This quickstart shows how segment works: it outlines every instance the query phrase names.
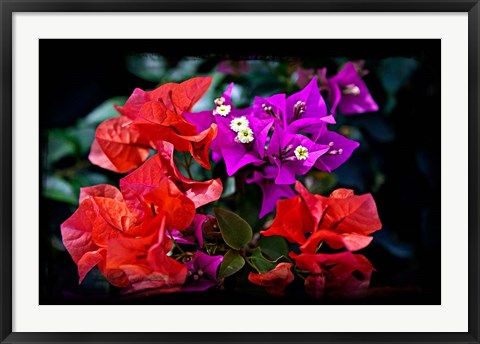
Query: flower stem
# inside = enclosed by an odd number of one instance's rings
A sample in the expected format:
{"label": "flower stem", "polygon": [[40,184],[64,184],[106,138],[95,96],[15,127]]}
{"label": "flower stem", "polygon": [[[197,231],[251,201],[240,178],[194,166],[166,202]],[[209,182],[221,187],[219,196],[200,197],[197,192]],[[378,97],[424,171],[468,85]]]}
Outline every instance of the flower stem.
{"label": "flower stem", "polygon": [[260,272],[257,267],[253,264],[252,264],[248,258],[244,257],[244,259],[248,264],[249,265],[258,273],[260,273]]}
{"label": "flower stem", "polygon": [[182,249],[174,238],[170,229],[168,228],[167,230],[169,234],[171,239],[174,243],[175,247],[179,249],[179,251],[183,254],[187,253]]}
{"label": "flower stem", "polygon": [[191,156],[189,160],[187,157],[186,152],[183,152],[184,164],[184,166],[188,175],[190,179],[193,179],[193,177],[191,173],[190,169],[192,162],[192,158]]}
{"label": "flower stem", "polygon": [[77,161],[74,165],[64,170],[60,170],[55,173],[57,176],[67,178],[74,178],[76,173],[77,173],[81,170],[86,169],[92,165],[87,161]]}
{"label": "flower stem", "polygon": [[315,253],[319,253],[318,252],[322,246],[323,244],[323,242],[324,241],[320,242],[319,246],[316,248]]}
{"label": "flower stem", "polygon": [[304,280],[306,280],[306,279],[302,274],[301,276],[300,269],[299,271],[296,267],[294,268],[295,274],[295,275],[299,277]]}

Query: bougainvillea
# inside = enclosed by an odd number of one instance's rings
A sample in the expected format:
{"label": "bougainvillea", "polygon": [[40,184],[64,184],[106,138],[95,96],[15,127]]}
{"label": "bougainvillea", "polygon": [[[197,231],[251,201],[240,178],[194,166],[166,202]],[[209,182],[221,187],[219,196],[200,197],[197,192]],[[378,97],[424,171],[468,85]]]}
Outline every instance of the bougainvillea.
{"label": "bougainvillea", "polygon": [[[120,180],[120,191],[111,185],[100,185],[81,189],[79,209],[61,226],[62,235],[65,246],[78,266],[80,280],[96,265],[113,286],[130,287],[134,290],[146,285],[158,288],[166,286],[169,291],[181,287],[186,278],[186,270],[183,265],[166,255],[172,247],[172,238],[165,234],[173,230],[184,231],[194,222],[196,215],[196,208],[218,199],[221,195],[222,187],[220,180],[212,180],[204,182],[197,182],[183,177],[172,162],[173,146],[168,143],[163,143],[161,152],[153,156],[138,168]],[[163,273],[163,277],[154,277],[156,272]]]}
{"label": "bougainvillea", "polygon": [[[310,192],[302,182],[305,175],[314,170],[328,173],[345,163],[360,144],[330,129],[337,111],[349,116],[379,109],[362,79],[361,65],[348,62],[338,74],[327,79],[325,69],[313,70],[298,69],[298,84],[303,88],[292,95],[280,94],[254,98],[250,106],[239,108],[232,103],[233,83],[211,103],[211,109],[194,113],[193,107],[207,91],[211,82],[211,77],[198,77],[179,83],[167,83],[151,91],[135,89],[124,105],[114,107],[121,115],[106,120],[98,126],[89,157],[92,163],[115,172],[129,173],[120,179],[119,188],[105,184],[81,188],[78,210],[61,225],[63,243],[78,267],[79,283],[96,266],[109,282],[127,293],[201,292],[209,289],[223,289],[226,280],[240,276],[239,271],[246,269],[248,282],[276,297],[288,296],[288,288],[297,279],[302,281],[306,295],[319,299],[356,298],[366,295],[374,268],[365,256],[353,252],[365,248],[373,240],[371,234],[382,227],[374,200],[370,194],[356,195],[350,189],[336,189],[328,197]],[[222,202],[223,185],[220,179],[192,180],[190,170],[193,158],[202,168],[211,169],[210,157],[217,167],[224,165],[227,176],[237,178],[237,183],[257,184],[263,195],[258,217],[271,219],[261,228],[254,228],[231,209],[236,207]],[[178,163],[176,153],[183,153],[186,163]],[[284,253],[274,255],[277,247],[288,247]],[[261,244],[270,239],[275,243],[273,248]],[[190,177],[183,176],[179,164]],[[327,91],[325,100],[321,91]]]}
{"label": "bougainvillea", "polygon": [[124,106],[117,106],[116,108],[122,116],[109,119],[104,122],[97,128],[96,135],[89,158],[96,165],[118,172],[128,172],[139,166],[148,156],[149,148],[156,148],[161,141],[171,142],[177,150],[184,152],[190,152],[193,158],[206,168],[210,168],[208,150],[212,140],[216,136],[217,126],[213,125],[198,133],[196,127],[184,119],[182,113],[191,110],[193,106],[207,90],[211,82],[211,77],[200,77],[191,79],[179,84],[173,83],[167,83],[152,91],[147,92],[136,88]]}

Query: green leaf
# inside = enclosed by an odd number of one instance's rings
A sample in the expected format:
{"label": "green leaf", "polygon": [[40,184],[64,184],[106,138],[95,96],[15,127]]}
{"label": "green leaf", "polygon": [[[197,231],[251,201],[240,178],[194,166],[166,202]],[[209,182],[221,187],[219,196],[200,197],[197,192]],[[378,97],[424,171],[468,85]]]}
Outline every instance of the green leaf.
{"label": "green leaf", "polygon": [[263,253],[264,253],[271,259],[275,260],[282,256],[288,256],[289,251],[287,242],[283,237],[277,236],[271,236],[267,237],[262,237],[259,241],[259,245]]}
{"label": "green leaf", "polygon": [[409,83],[413,74],[418,67],[418,61],[413,58],[401,57],[393,57],[382,60],[377,70],[378,75],[387,94],[387,101],[382,110],[387,114],[393,111],[397,103],[396,95],[400,89]]}
{"label": "green leaf", "polygon": [[179,61],[177,65],[169,70],[168,79],[174,82],[180,82],[190,78],[197,75],[197,71],[199,67],[204,61],[203,59],[195,57],[186,57]]}
{"label": "green leaf", "polygon": [[155,54],[136,54],[127,56],[127,68],[131,73],[144,80],[155,82],[160,82],[164,76],[168,68],[168,64],[166,60],[163,56]]}
{"label": "green leaf", "polygon": [[76,146],[64,131],[59,129],[49,130],[48,135],[47,158],[48,164],[52,164],[60,160],[65,157],[72,156],[76,155]]}
{"label": "green leaf", "polygon": [[239,249],[243,248],[246,244],[250,242],[253,236],[252,229],[249,224],[238,215],[230,211],[223,209],[219,208],[215,208],[214,210],[220,229],[223,238],[227,245],[234,249]]}
{"label": "green leaf", "polygon": [[219,269],[218,277],[221,279],[228,277],[234,274],[243,268],[245,261],[243,257],[235,250],[229,250],[225,255]]}
{"label": "green leaf", "polygon": [[109,179],[104,174],[93,172],[91,172],[87,170],[83,170],[76,173],[73,179],[76,184],[78,188],[88,186],[96,185],[101,184],[105,184],[110,183]]}
{"label": "green leaf", "polygon": [[118,97],[114,97],[109,99],[105,101],[95,108],[84,118],[79,122],[79,126],[83,127],[88,126],[93,126],[95,127],[102,122],[107,119],[114,117],[119,116],[119,113],[115,110],[114,105],[123,105],[126,101],[128,97],[120,96]]}
{"label": "green leaf", "polygon": [[261,252],[261,250],[258,246],[252,253],[252,255],[248,258],[247,258],[252,266],[260,273],[265,273],[273,269],[277,264],[273,262],[266,259]]}
{"label": "green leaf", "polygon": [[[236,194],[236,206],[237,204],[236,213],[241,217],[250,224],[252,228],[262,228],[261,223],[264,223],[266,219],[260,219],[259,214],[261,206],[262,198],[262,193],[260,189],[257,185],[250,184],[244,185],[239,184],[239,188],[244,187],[244,190],[237,190]],[[236,179],[240,181],[245,179],[246,176],[237,174]],[[245,200],[245,196],[242,196],[242,194],[249,194],[248,200]]]}
{"label": "green leaf", "polygon": [[331,173],[324,172],[324,171],[313,170],[309,172],[306,178],[306,182],[308,181],[311,186],[309,187],[309,191],[313,193],[320,194],[328,194],[332,192],[335,188],[337,184],[337,179],[335,175]]}
{"label": "green leaf", "polygon": [[224,185],[222,196],[223,197],[227,197],[235,193],[236,189],[235,182],[235,178],[233,177],[228,177]]}
{"label": "green leaf", "polygon": [[417,69],[418,65],[417,60],[413,58],[401,57],[393,57],[382,60],[378,68],[378,73],[382,83],[387,92],[392,93],[397,93],[402,87],[408,83],[413,73]]}
{"label": "green leaf", "polygon": [[68,203],[74,205],[78,205],[78,196],[75,192],[74,188],[68,182],[61,178],[56,176],[47,176],[45,183],[45,187],[43,191],[44,197],[52,199],[58,201]]}
{"label": "green leaf", "polygon": [[71,127],[66,129],[66,132],[69,136],[76,144],[81,155],[86,155],[90,150],[95,134],[95,127]]}
{"label": "green leaf", "polygon": [[385,116],[380,113],[371,113],[361,117],[362,119],[355,121],[358,127],[364,128],[372,138],[379,142],[389,142],[395,139],[395,133],[393,128],[389,120],[385,118]]}

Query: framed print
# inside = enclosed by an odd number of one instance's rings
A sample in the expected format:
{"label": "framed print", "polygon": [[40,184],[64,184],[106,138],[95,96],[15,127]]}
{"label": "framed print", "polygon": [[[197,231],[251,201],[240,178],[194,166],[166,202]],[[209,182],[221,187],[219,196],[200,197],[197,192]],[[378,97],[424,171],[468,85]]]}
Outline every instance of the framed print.
{"label": "framed print", "polygon": [[478,60],[478,3],[428,2],[418,4],[329,2],[301,3],[189,3],[189,12],[171,2],[16,3],[2,2],[2,166],[1,191],[2,217],[1,340],[6,343],[47,341],[52,342],[341,342],[377,341],[416,342],[478,342]]}

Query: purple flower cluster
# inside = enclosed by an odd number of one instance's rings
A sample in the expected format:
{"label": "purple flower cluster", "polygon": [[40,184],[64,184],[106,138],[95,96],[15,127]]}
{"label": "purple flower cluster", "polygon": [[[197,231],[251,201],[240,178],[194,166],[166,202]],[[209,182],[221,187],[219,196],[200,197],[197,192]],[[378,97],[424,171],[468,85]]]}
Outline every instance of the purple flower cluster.
{"label": "purple flower cluster", "polygon": [[[217,162],[224,159],[228,176],[233,175],[241,168],[247,165],[256,166],[252,176],[245,182],[258,184],[263,192],[263,199],[260,218],[274,210],[277,199],[296,195],[290,186],[295,183],[297,175],[304,175],[313,168],[330,172],[345,162],[360,144],[326,128],[328,124],[335,124],[335,118],[328,113],[328,109],[318,87],[319,80],[314,77],[301,91],[287,97],[285,94],[276,94],[266,98],[255,97],[253,106],[243,109],[238,109],[231,103],[232,83],[220,98],[215,99],[214,110],[183,114],[188,121],[196,126],[198,131],[202,131],[216,123],[218,127],[218,134],[211,146],[213,160]],[[357,111],[364,112],[366,99],[373,100],[353,64],[345,67],[342,72],[327,81],[331,88],[329,99],[334,112],[337,107],[343,112],[346,108],[351,113]],[[371,106],[370,111],[376,110]]]}
{"label": "purple flower cluster", "polygon": [[312,77],[316,76],[321,89],[328,93],[328,99],[331,105],[330,113],[335,114],[337,110],[345,115],[352,115],[378,111],[378,106],[369,91],[361,77],[369,73],[363,69],[364,60],[355,62],[349,62],[345,64],[339,73],[329,78],[327,76],[327,68],[322,68],[317,70],[311,69],[304,69],[300,68],[296,71],[298,75],[297,84],[301,87],[305,86]]}

